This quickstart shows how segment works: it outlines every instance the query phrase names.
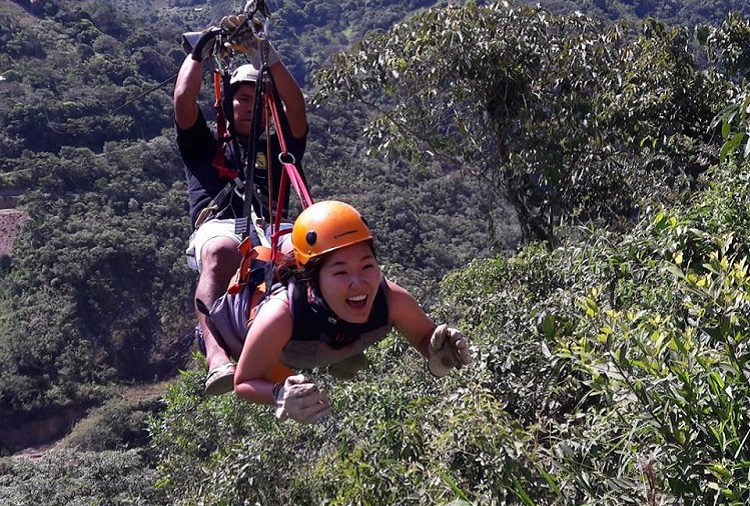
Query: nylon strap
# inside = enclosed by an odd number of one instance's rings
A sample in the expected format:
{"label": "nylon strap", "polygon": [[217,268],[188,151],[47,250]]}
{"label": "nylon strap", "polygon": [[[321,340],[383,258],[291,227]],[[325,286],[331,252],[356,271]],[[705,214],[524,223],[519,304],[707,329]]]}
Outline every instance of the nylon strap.
{"label": "nylon strap", "polygon": [[[270,112],[277,129],[277,133],[281,150],[279,157],[284,169],[282,173],[279,191],[279,197],[285,195],[290,181],[299,199],[303,209],[307,208],[313,201],[295,164],[290,161],[294,157],[287,151],[284,128],[279,112],[278,98],[274,94],[275,86],[272,86],[266,94],[266,107]],[[288,233],[280,230],[284,201],[278,197],[274,223],[272,227],[271,247],[272,265],[276,260],[278,241],[281,235]]]}

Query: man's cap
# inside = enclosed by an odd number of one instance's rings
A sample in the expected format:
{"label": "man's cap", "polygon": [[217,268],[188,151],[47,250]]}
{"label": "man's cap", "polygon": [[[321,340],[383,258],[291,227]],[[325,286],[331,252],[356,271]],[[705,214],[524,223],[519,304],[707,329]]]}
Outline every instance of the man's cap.
{"label": "man's cap", "polygon": [[260,71],[253,65],[248,63],[240,66],[234,70],[230,78],[230,85],[232,86],[244,83],[257,83],[260,76]]}

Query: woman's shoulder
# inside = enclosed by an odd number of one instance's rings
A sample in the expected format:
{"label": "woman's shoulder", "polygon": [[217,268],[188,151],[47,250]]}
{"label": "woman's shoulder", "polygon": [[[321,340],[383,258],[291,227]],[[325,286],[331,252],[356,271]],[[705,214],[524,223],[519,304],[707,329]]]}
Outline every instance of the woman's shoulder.
{"label": "woman's shoulder", "polygon": [[396,283],[386,279],[384,283],[387,286],[386,293],[390,315],[392,320],[397,320],[402,317],[408,316],[410,312],[414,311],[420,307],[418,303],[412,294],[407,290]]}
{"label": "woman's shoulder", "polygon": [[389,280],[384,277],[381,286],[385,287],[385,292],[389,300],[392,298],[398,298],[406,296],[411,297],[410,293],[405,289],[396,283]]}
{"label": "woman's shoulder", "polygon": [[254,321],[261,321],[276,325],[283,322],[291,322],[292,319],[288,295],[288,290],[279,288],[271,291],[259,307]]}

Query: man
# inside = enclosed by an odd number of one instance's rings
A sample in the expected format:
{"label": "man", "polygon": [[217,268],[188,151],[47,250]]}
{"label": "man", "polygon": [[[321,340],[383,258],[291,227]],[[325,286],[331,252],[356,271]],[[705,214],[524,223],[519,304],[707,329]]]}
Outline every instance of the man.
{"label": "man", "polygon": [[[214,132],[209,129],[197,102],[203,80],[202,55],[194,52],[186,57],[179,71],[174,92],[175,121],[178,145],[187,178],[191,220],[195,228],[188,250],[188,264],[200,273],[194,298],[210,307],[225,291],[232,276],[238,267],[241,256],[237,249],[241,237],[235,229],[235,220],[242,217],[244,204],[241,197],[232,190],[224,202],[217,202],[218,208],[205,222],[195,223],[200,214],[231,180],[221,177],[212,162],[218,150],[223,149]],[[308,128],[304,98],[298,85],[286,67],[281,63],[275,50],[271,46],[267,58],[268,70],[275,85],[276,93],[284,107],[288,135],[285,136],[287,151],[293,155],[298,165],[304,153]],[[238,67],[231,76],[234,125],[239,145],[244,148],[249,142],[260,62],[259,54],[256,50],[246,53],[247,61],[255,62]],[[203,336],[208,373],[205,385],[207,394],[218,395],[233,389],[235,367],[205,316],[195,308],[199,326]],[[268,203],[268,181],[266,168],[257,166],[266,163],[266,138],[256,139],[259,153],[254,176],[253,207],[260,217],[269,220]],[[271,162],[275,198],[284,198],[288,204],[288,195],[278,196],[278,186],[283,168],[278,156],[280,150],[277,132],[271,135],[272,152]],[[231,150],[225,149],[225,165],[242,173],[247,155],[242,148],[241,160],[235,160]]]}

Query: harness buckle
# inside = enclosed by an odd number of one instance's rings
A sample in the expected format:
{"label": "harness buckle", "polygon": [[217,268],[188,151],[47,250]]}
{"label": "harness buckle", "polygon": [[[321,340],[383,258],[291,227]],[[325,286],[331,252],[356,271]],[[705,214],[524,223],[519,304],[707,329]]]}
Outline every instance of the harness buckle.
{"label": "harness buckle", "polygon": [[209,217],[219,208],[215,205],[208,205],[201,210],[197,217],[194,225],[194,229],[198,229],[203,223],[209,219]]}
{"label": "harness buckle", "polygon": [[238,177],[234,177],[233,180],[234,186],[233,190],[235,194],[239,197],[244,200],[245,196],[245,192],[244,191],[245,185],[243,181]]}

